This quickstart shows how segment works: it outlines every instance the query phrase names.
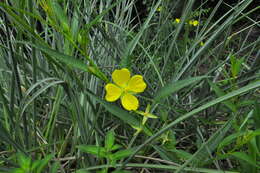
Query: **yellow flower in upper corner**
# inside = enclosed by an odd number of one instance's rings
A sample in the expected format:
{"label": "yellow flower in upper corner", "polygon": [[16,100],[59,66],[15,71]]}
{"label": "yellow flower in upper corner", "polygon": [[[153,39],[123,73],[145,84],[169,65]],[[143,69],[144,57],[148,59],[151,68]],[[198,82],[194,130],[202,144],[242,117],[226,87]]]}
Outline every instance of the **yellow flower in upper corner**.
{"label": "yellow flower in upper corner", "polygon": [[135,75],[131,77],[129,69],[123,68],[119,70],[115,70],[112,74],[112,79],[115,84],[111,83],[109,83],[105,86],[106,94],[105,99],[110,102],[114,102],[120,98],[121,99],[121,103],[125,109],[131,111],[131,110],[135,110],[139,107],[139,103],[138,99],[134,96],[134,94],[143,92],[147,86],[143,79],[144,78],[140,75]]}
{"label": "yellow flower in upper corner", "polygon": [[175,21],[176,23],[180,23],[180,19],[178,18],[176,18]]}

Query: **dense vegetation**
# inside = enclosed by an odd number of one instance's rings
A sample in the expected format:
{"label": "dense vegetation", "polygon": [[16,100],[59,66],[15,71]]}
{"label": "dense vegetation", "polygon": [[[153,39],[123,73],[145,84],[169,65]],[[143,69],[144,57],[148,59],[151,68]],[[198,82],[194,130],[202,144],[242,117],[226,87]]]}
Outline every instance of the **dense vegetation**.
{"label": "dense vegetation", "polygon": [[256,173],[260,171],[260,67],[259,6],[252,0],[243,0],[227,4],[224,0],[215,1],[215,5],[208,5],[211,1],[152,0],[148,1],[119,0],[0,0],[0,166],[0,172],[20,173],[93,172],[107,173],[156,172],[180,172],[233,173],[237,172]]}

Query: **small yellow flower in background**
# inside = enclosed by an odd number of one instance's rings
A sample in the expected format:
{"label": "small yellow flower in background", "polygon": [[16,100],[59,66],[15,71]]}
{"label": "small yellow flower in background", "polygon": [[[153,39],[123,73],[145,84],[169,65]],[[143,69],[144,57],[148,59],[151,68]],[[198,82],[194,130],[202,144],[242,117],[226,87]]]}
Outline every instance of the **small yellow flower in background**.
{"label": "small yellow flower in background", "polygon": [[145,112],[141,111],[134,111],[137,113],[143,116],[142,124],[144,125],[148,119],[149,118],[158,118],[158,117],[150,113],[150,104],[148,104],[146,108]]}
{"label": "small yellow flower in background", "polygon": [[176,23],[180,23],[180,19],[178,18],[176,18],[175,21]]}
{"label": "small yellow flower in background", "polygon": [[159,6],[156,11],[160,12],[163,8],[162,6]]}
{"label": "small yellow flower in background", "polygon": [[200,43],[200,46],[203,46],[204,44],[204,42],[202,40]]}
{"label": "small yellow flower in background", "polygon": [[199,25],[199,21],[197,20],[191,20],[190,19],[189,24],[195,26]]}
{"label": "small yellow flower in background", "polygon": [[198,20],[194,20],[193,22],[193,26],[195,26],[199,25],[199,21]]}
{"label": "small yellow flower in background", "polygon": [[109,83],[105,86],[106,94],[105,99],[110,102],[114,102],[120,98],[121,99],[121,103],[125,109],[130,111],[133,110],[137,110],[139,106],[139,102],[137,98],[134,95],[134,94],[143,92],[147,86],[143,79],[144,78],[140,75],[135,75],[131,77],[129,69],[123,68],[119,70],[115,70],[112,74],[112,79],[115,84],[111,83]]}

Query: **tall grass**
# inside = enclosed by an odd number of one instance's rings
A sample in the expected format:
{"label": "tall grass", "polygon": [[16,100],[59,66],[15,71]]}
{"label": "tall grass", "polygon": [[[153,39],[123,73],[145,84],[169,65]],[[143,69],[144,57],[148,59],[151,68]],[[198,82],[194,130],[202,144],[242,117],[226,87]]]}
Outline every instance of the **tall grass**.
{"label": "tall grass", "polygon": [[[260,56],[259,21],[251,15],[259,11],[259,7],[251,8],[253,0],[243,0],[231,5],[221,0],[212,8],[205,8],[204,3],[193,0],[185,1],[144,1],[147,9],[141,9],[135,1],[127,0],[112,1],[108,0],[79,1],[39,0],[2,0],[0,4],[0,149],[0,172],[79,172],[208,172],[245,172],[256,173],[260,171],[260,102]],[[119,101],[110,103],[105,100],[105,84],[112,82],[111,75],[115,69],[128,68],[132,75],[138,74],[142,75],[147,85],[145,92],[138,95],[140,105],[137,111],[126,111]],[[218,14],[223,7],[229,10],[219,18]],[[142,119],[148,114],[155,118]],[[139,15],[141,10],[145,10],[144,15]]]}

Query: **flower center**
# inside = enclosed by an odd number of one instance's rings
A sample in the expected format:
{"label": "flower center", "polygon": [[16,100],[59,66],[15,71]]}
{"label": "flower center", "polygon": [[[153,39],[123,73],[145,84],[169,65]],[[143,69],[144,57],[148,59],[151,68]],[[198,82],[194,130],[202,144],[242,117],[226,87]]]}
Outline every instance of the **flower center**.
{"label": "flower center", "polygon": [[128,86],[128,83],[127,83],[122,86],[120,86],[121,90],[122,90],[123,94],[126,93],[127,93],[131,92]]}

